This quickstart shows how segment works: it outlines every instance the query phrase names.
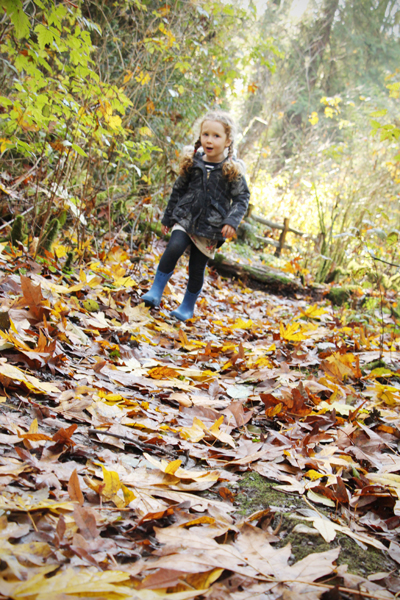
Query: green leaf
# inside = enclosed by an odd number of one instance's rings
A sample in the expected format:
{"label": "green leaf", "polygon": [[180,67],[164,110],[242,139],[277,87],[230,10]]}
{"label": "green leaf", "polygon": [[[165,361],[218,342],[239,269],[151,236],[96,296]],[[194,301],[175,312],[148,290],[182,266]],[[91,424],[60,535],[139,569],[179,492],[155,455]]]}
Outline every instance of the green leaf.
{"label": "green leaf", "polygon": [[381,128],[382,125],[377,121],[375,120],[371,120],[370,125],[371,123],[371,127],[373,127],[375,129]]}
{"label": "green leaf", "polygon": [[30,24],[29,19],[23,11],[22,4],[21,0],[0,0],[0,7],[4,9],[9,16],[11,21],[15,28],[16,37],[20,39],[29,36]]}
{"label": "green leaf", "polygon": [[8,106],[13,104],[13,102],[9,99],[3,96],[0,96],[0,105],[3,106]]}
{"label": "green leaf", "polygon": [[88,156],[86,152],[80,147],[76,144],[72,144],[72,149],[76,151],[80,156],[86,157]]}
{"label": "green leaf", "polygon": [[383,109],[381,110],[375,111],[371,113],[370,114],[371,117],[378,118],[385,116],[387,113],[387,109]]}
{"label": "green leaf", "polygon": [[48,23],[49,25],[53,25],[59,29],[61,30],[62,26],[61,22],[65,17],[67,14],[67,9],[61,3],[58,7],[53,10],[52,11],[48,16]]}
{"label": "green leaf", "polygon": [[37,32],[38,38],[39,48],[44,49],[46,45],[51,45],[54,39],[54,36],[50,29],[41,24],[40,24],[35,27],[35,31]]}
{"label": "green leaf", "polygon": [[390,246],[398,242],[399,238],[398,232],[394,231],[393,231],[388,234],[386,239],[386,243]]}

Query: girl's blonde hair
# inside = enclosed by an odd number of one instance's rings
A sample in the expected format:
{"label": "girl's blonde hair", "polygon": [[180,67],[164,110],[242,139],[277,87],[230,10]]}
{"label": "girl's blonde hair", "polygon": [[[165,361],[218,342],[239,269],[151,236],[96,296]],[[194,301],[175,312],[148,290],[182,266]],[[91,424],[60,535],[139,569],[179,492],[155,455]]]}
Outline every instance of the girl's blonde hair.
{"label": "girl's blonde hair", "polygon": [[179,175],[185,175],[193,165],[193,159],[198,150],[201,146],[200,138],[202,127],[205,121],[215,121],[221,123],[224,127],[225,133],[230,143],[228,149],[227,159],[224,163],[222,170],[223,176],[227,178],[229,182],[236,180],[242,173],[241,165],[233,160],[233,148],[236,135],[236,129],[234,121],[229,113],[222,111],[213,111],[206,114],[200,121],[200,135],[194,146],[194,150],[192,151],[185,152],[180,163]]}

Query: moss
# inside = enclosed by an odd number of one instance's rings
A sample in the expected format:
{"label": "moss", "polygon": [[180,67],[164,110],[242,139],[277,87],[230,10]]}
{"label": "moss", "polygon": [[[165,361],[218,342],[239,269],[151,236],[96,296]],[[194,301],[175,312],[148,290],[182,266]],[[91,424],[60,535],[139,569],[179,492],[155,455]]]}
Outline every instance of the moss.
{"label": "moss", "polygon": [[240,481],[235,484],[236,492],[235,502],[238,506],[238,514],[244,516],[271,506],[282,507],[287,508],[289,512],[306,506],[304,502],[299,496],[293,496],[280,492],[275,489],[278,484],[269,480],[254,472],[247,472]]}
{"label": "moss", "polygon": [[354,298],[357,302],[358,305],[360,305],[362,301],[357,293],[360,289],[360,286],[356,285],[347,285],[345,286],[340,286],[332,287],[327,295],[327,297],[334,305],[341,306],[349,300]]}
{"label": "moss", "polygon": [[[296,562],[313,553],[320,553],[337,547],[341,548],[337,564],[347,564],[349,572],[365,577],[370,574],[382,571],[390,571],[397,568],[395,563],[390,558],[379,551],[370,547],[364,551],[354,540],[343,534],[338,534],[332,542],[328,543],[319,535],[312,536],[293,531],[296,525],[301,524],[312,526],[310,522],[302,519],[300,514],[298,519],[291,518],[297,509],[309,508],[301,497],[280,492],[276,488],[280,485],[276,482],[271,481],[255,472],[246,472],[240,481],[231,486],[235,492],[235,504],[237,508],[237,515],[243,517],[269,507],[279,507],[271,526],[274,530],[280,525],[278,535],[280,539],[274,546],[278,548],[283,547],[290,543],[292,548],[291,563]],[[318,506],[318,512],[331,518],[335,517],[333,513],[324,507]]]}
{"label": "moss", "polygon": [[50,221],[46,233],[42,241],[41,248],[50,252],[53,244],[59,232],[60,228],[60,222],[55,218]]}
{"label": "moss", "polygon": [[351,296],[351,291],[347,287],[341,286],[343,287],[332,287],[327,296],[327,297],[333,304],[337,306],[341,306],[347,302]]}
{"label": "moss", "polygon": [[263,283],[278,282],[288,286],[294,286],[295,284],[294,280],[281,274],[268,272],[266,270],[264,273],[262,269],[256,268],[246,265],[243,266],[244,271],[251,275],[256,276],[259,280],[265,282]]}
{"label": "moss", "polygon": [[[397,568],[395,562],[375,548],[369,547],[364,550],[351,538],[343,534],[338,534],[332,542],[328,543],[319,535],[313,536],[302,533],[298,533],[293,530],[297,524],[302,523],[308,526],[312,525],[309,521],[305,521],[294,519],[290,519],[285,515],[282,522],[282,539],[277,543],[277,547],[282,547],[290,543],[292,547],[293,561],[296,562],[313,553],[319,553],[327,551],[334,548],[340,547],[340,552],[337,562],[338,565],[347,564],[349,572],[365,577],[373,573],[384,571],[390,571]],[[321,512],[320,507],[317,508]]]}
{"label": "moss", "polygon": [[213,262],[214,260],[215,265],[219,265],[220,264],[224,261],[226,260],[226,258],[224,254],[217,252],[214,257]]}
{"label": "moss", "polygon": [[71,252],[67,252],[67,258],[63,268],[63,271],[69,271],[72,265],[74,258],[74,253],[70,251]]}
{"label": "moss", "polygon": [[18,243],[23,243],[26,236],[25,233],[25,221],[23,215],[17,215],[14,221],[11,231],[10,236],[10,240],[13,246],[20,244]]}

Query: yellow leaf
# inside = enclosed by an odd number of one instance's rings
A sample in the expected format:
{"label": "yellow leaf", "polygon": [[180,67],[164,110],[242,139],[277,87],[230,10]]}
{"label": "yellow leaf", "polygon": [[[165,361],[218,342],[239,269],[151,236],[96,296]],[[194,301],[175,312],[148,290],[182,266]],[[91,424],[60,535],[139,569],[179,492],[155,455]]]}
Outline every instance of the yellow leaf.
{"label": "yellow leaf", "polygon": [[355,374],[356,372],[352,365],[355,361],[355,357],[353,354],[349,353],[342,355],[338,353],[334,353],[326,359],[329,364],[329,369],[335,377],[337,377],[340,381],[347,377]]}
{"label": "yellow leaf", "polygon": [[305,473],[305,476],[313,481],[317,480],[323,477],[324,477],[324,475],[312,469]]}
{"label": "yellow leaf", "polygon": [[41,393],[45,394],[52,393],[59,393],[60,391],[56,386],[48,382],[41,382],[35,377],[26,374],[16,367],[8,364],[0,364],[0,381],[6,388],[14,384],[15,381],[22,383],[30,390],[36,393]]}
{"label": "yellow leaf", "polygon": [[124,496],[125,506],[129,505],[136,497],[132,490],[131,490],[124,485],[122,483],[121,487]]}
{"label": "yellow leaf", "polygon": [[218,578],[222,573],[225,570],[220,568],[215,568],[214,570],[197,573],[190,574],[186,577],[185,581],[196,590],[207,590]]}
{"label": "yellow leaf", "polygon": [[166,467],[164,472],[168,474],[174,475],[175,473],[179,468],[182,463],[182,461],[178,459],[179,460],[171,461]]}
{"label": "yellow leaf", "polygon": [[101,493],[105,498],[110,499],[118,492],[121,487],[121,485],[118,473],[113,471],[109,471],[102,465],[103,475],[104,487],[102,488]]}
{"label": "yellow leaf", "polygon": [[382,385],[377,382],[375,386],[376,395],[378,399],[383,401],[386,405],[393,406],[400,404],[400,393],[399,389],[393,386]]}
{"label": "yellow leaf", "polygon": [[9,140],[4,138],[0,138],[0,152],[2,153],[9,147],[13,145],[13,144],[14,143]]}
{"label": "yellow leaf", "polygon": [[6,511],[16,511],[29,512],[37,510],[49,510],[53,512],[58,512],[58,510],[73,511],[75,508],[75,504],[71,502],[59,502],[45,499],[38,501],[33,497],[26,494],[23,496],[14,495],[10,498],[4,496],[0,496],[0,509]]}
{"label": "yellow leaf", "polygon": [[53,246],[53,250],[55,251],[57,258],[64,258],[67,254],[67,249],[65,246],[56,244],[54,245]]}
{"label": "yellow leaf", "polygon": [[29,433],[34,434],[38,433],[38,422],[36,418],[32,421],[32,422],[29,429]]}
{"label": "yellow leaf", "polygon": [[265,410],[265,415],[266,413],[267,418],[272,418],[281,412],[283,408],[283,403],[278,403],[278,404]]}
{"label": "yellow leaf", "polygon": [[296,322],[288,324],[289,325],[285,328],[284,324],[281,321],[280,326],[280,334],[281,338],[290,341],[302,341],[308,338],[302,333],[302,328],[300,324]]}
{"label": "yellow leaf", "polygon": [[129,277],[120,277],[114,279],[114,283],[116,287],[125,287],[123,288],[137,287],[137,282],[131,278]]}
{"label": "yellow leaf", "polygon": [[69,569],[60,572],[48,579],[43,573],[36,574],[32,576],[26,581],[16,583],[12,589],[12,598],[20,600],[35,598],[40,598],[40,600],[52,600],[57,597],[67,594],[72,596],[84,594],[85,595],[100,594],[116,594],[116,598],[121,597],[132,597],[132,591],[130,588],[114,585],[127,580],[131,577],[128,573],[111,570],[100,572],[90,572],[87,568],[83,568],[79,571]]}
{"label": "yellow leaf", "polygon": [[137,81],[142,85],[143,85],[147,84],[150,80],[150,75],[147,73],[143,73],[145,72],[141,71],[138,76],[135,76],[136,81]]}
{"label": "yellow leaf", "polygon": [[153,134],[153,133],[149,127],[145,126],[140,128],[139,128],[138,132],[139,130],[140,135],[151,137]]}
{"label": "yellow leaf", "polygon": [[253,325],[253,323],[251,319],[250,319],[246,321],[239,317],[239,318],[231,327],[231,329],[244,329],[242,330],[250,329]]}
{"label": "yellow leaf", "polygon": [[315,319],[319,319],[321,315],[326,314],[328,311],[323,308],[316,306],[318,305],[315,305],[308,307],[304,312],[301,308],[300,310],[303,315],[309,318]]}
{"label": "yellow leaf", "polygon": [[273,368],[273,365],[267,357],[261,356],[263,357],[258,358],[255,362],[248,364],[248,368],[250,369],[267,367],[269,368]]}
{"label": "yellow leaf", "polygon": [[120,116],[116,115],[115,116],[111,116],[107,119],[106,120],[108,124],[111,129],[117,129],[121,127],[122,125],[122,120]]}
{"label": "yellow leaf", "polygon": [[220,431],[219,428],[221,424],[222,424],[224,419],[224,415],[221,415],[221,416],[212,426],[208,431],[215,437],[220,441],[229,445],[234,448],[235,448],[235,443],[232,437],[228,433]]}
{"label": "yellow leaf", "polygon": [[333,118],[334,114],[335,114],[335,110],[332,108],[328,106],[326,106],[325,109],[325,116],[329,118]]}
{"label": "yellow leaf", "polygon": [[123,84],[125,84],[129,82],[133,75],[133,72],[129,70],[128,70],[126,75],[125,75],[123,80]]}
{"label": "yellow leaf", "polygon": [[199,442],[200,440],[204,438],[205,434],[206,427],[199,419],[195,417],[193,421],[192,427],[183,427],[179,430],[180,436],[184,439],[189,441],[193,443]]}

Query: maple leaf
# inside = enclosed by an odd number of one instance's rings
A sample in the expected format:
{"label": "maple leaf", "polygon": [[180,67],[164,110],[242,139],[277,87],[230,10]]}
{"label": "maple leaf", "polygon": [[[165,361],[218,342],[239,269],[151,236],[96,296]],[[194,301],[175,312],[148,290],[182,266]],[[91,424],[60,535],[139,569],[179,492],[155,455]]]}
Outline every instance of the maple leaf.
{"label": "maple leaf", "polygon": [[303,329],[300,323],[294,322],[290,324],[285,328],[284,324],[281,321],[280,326],[280,335],[282,339],[289,341],[293,341],[297,342],[307,339],[303,332],[304,328]]}
{"label": "maple leaf", "polygon": [[318,307],[318,305],[313,305],[304,310],[300,307],[300,311],[302,315],[308,318],[315,319],[320,319],[321,316],[328,313],[326,309],[322,307]]}

